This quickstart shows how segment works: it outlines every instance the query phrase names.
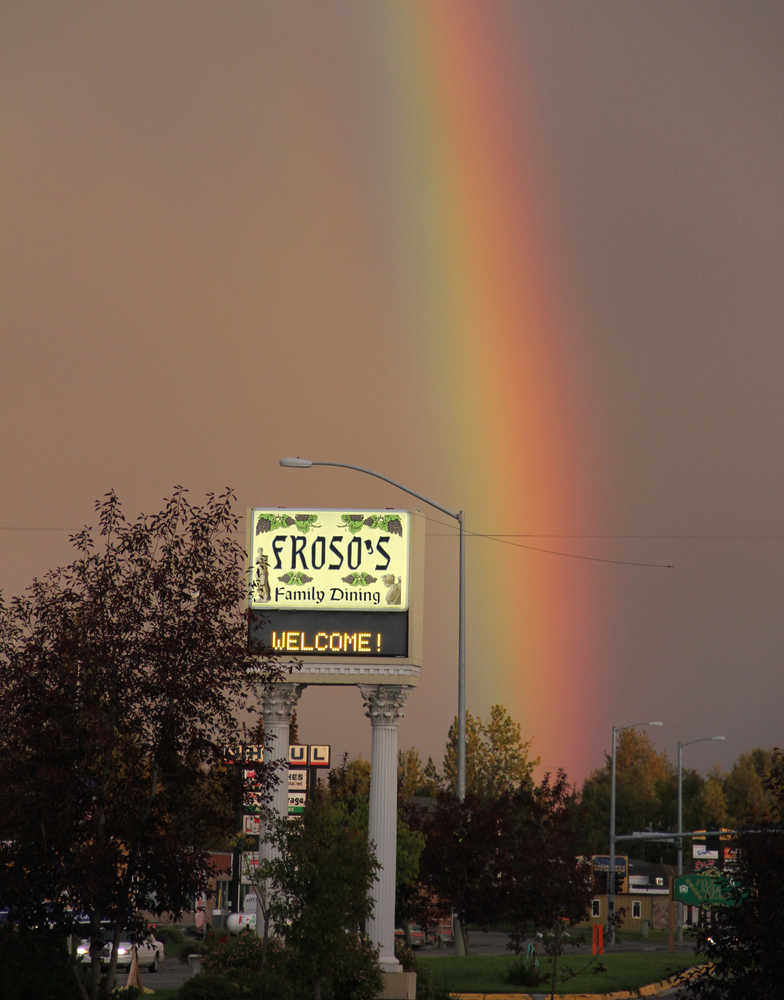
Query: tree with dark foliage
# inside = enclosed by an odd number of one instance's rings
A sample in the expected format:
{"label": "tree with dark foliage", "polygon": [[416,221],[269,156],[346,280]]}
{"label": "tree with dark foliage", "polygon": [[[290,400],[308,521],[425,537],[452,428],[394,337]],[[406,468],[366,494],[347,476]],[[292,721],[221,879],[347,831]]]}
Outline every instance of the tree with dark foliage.
{"label": "tree with dark foliage", "polygon": [[[441,793],[432,810],[409,814],[411,823],[418,823],[425,837],[425,844],[420,859],[420,886],[417,919],[424,926],[432,926],[440,913],[455,912],[459,925],[458,933],[470,923],[485,927],[499,919],[498,853],[501,848],[500,840],[501,818],[498,800],[482,798],[468,792],[462,802],[453,794]],[[464,939],[463,948],[468,950]]]}
{"label": "tree with dark foliage", "polygon": [[128,521],[114,491],[96,503],[97,529],[86,527],[72,537],[75,560],[35,580],[22,596],[0,601],[0,905],[8,906],[16,927],[52,926],[67,932],[76,916],[90,922],[92,972],[84,996],[98,996],[101,919],[114,925],[115,944],[121,927],[132,926],[138,910],[179,913],[205,888],[209,872],[207,850],[219,818],[204,803],[214,800],[210,767],[221,759],[223,746],[237,741],[236,717],[254,687],[271,683],[281,676],[277,666],[249,654],[247,638],[247,568],[231,491],[208,496],[202,506],[193,504],[178,486],[160,512]]}
{"label": "tree with dark foliage", "polygon": [[766,782],[771,807],[765,822],[738,835],[739,861],[726,882],[734,904],[714,908],[710,925],[700,928],[697,949],[704,954],[709,964],[687,987],[690,993],[701,1000],[780,1000],[784,986],[784,949],[781,942],[781,916],[784,911],[784,754],[778,749],[772,755],[770,772]]}
{"label": "tree with dark foliage", "polygon": [[588,913],[592,889],[590,862],[578,857],[577,850],[580,834],[580,815],[575,794],[568,784],[564,771],[559,771],[553,780],[548,774],[535,787],[523,786],[514,796],[510,796],[505,808],[504,853],[500,879],[503,895],[503,914],[511,928],[510,947],[519,953],[525,940],[536,930],[554,933],[559,937],[564,927],[584,920]]}
{"label": "tree with dark foliage", "polygon": [[[449,795],[440,795],[433,811],[422,815],[421,821],[426,840],[420,863],[421,897],[424,909],[436,907],[455,912],[463,928],[469,923],[485,927],[501,921],[511,925],[512,946],[519,945],[533,930],[551,928],[562,919],[572,923],[585,917],[591,896],[587,865],[578,860],[578,813],[575,796],[561,771],[553,781],[547,774],[537,786],[524,781],[516,791],[491,798],[466,795],[464,803]],[[435,914],[423,911],[421,921],[432,920]]]}

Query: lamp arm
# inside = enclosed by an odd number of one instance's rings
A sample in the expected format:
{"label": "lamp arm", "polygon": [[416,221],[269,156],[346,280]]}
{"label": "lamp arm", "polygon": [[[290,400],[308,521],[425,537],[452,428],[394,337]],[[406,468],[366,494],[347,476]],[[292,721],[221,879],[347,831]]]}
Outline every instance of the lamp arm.
{"label": "lamp arm", "polygon": [[345,468],[372,476],[389,484],[418,499],[457,521],[461,520],[462,512],[453,512],[434,501],[416,492],[402,484],[386,476],[363,467],[345,463],[318,461],[312,461],[311,466],[321,466]]}

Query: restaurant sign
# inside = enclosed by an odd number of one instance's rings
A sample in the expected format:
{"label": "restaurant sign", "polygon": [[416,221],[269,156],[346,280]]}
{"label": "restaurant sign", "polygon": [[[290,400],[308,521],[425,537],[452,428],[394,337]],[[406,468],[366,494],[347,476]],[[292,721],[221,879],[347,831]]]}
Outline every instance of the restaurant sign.
{"label": "restaurant sign", "polygon": [[250,513],[250,642],[254,648],[277,654],[289,654],[297,658],[405,657],[409,655],[409,616],[411,593],[412,513],[403,510],[307,509],[253,508]]}

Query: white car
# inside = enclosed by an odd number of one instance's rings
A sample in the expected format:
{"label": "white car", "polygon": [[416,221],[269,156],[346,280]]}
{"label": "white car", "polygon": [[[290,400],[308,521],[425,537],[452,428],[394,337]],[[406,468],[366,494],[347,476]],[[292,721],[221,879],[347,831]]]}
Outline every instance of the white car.
{"label": "white car", "polygon": [[[151,934],[136,944],[137,956],[137,963],[140,969],[146,969],[150,972],[156,973],[165,955],[164,943]],[[129,968],[132,960],[133,946],[130,935],[127,931],[122,931],[119,939],[116,965],[118,969]],[[83,939],[77,948],[77,958],[81,961],[87,963],[91,962],[89,951],[90,945],[89,939]],[[106,966],[111,962],[112,944],[110,940],[104,946],[101,956],[101,963]]]}

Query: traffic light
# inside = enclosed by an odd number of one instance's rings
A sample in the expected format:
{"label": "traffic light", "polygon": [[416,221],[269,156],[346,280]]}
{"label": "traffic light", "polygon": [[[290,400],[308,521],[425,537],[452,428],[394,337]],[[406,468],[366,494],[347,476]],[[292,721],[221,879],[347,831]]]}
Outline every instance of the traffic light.
{"label": "traffic light", "polygon": [[614,892],[616,895],[621,894],[625,894],[627,891],[627,881],[625,873],[616,871],[614,882]]}

